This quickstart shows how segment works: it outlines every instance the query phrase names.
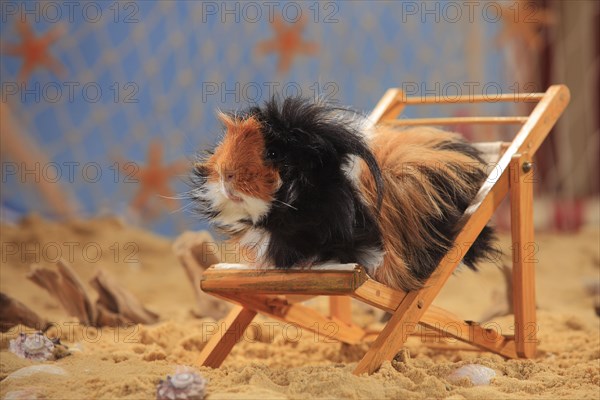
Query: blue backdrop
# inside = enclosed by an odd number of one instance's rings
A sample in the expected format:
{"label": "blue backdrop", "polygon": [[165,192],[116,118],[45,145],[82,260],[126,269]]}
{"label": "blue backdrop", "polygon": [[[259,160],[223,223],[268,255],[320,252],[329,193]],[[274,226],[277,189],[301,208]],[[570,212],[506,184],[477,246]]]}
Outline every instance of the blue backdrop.
{"label": "blue backdrop", "polygon": [[[503,51],[497,40],[506,26],[499,3],[471,2],[469,7],[463,2],[217,2],[125,1],[115,2],[2,2],[2,47],[1,74],[3,113],[11,113],[11,125],[3,131],[2,174],[2,216],[9,219],[33,211],[52,217],[60,214],[55,203],[69,204],[68,213],[84,216],[115,213],[135,223],[167,235],[204,227],[185,199],[185,176],[196,151],[213,143],[221,132],[214,114],[216,109],[235,109],[266,100],[274,92],[292,95],[319,96],[368,112],[388,87],[399,86],[416,95],[454,96],[458,93],[489,94],[512,92],[519,87],[507,77]],[[436,106],[406,111],[406,116],[445,115],[471,115],[484,112],[509,113],[511,104],[500,103],[484,108],[454,105],[441,110]],[[8,140],[26,148],[25,156],[6,144]],[[498,134],[483,127],[479,133],[485,140]]]}

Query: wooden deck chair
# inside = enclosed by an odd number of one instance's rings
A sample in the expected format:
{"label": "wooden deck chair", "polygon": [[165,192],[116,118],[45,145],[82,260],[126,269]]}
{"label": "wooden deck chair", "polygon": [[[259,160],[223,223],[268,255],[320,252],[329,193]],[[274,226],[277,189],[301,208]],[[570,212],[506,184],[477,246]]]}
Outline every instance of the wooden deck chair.
{"label": "wooden deck chair", "polygon": [[[500,153],[496,166],[463,216],[460,230],[452,247],[420,290],[407,292],[390,288],[371,279],[359,265],[349,264],[313,267],[309,270],[257,270],[237,265],[215,265],[205,271],[201,283],[203,291],[237,304],[221,324],[221,331],[212,336],[200,354],[200,366],[219,367],[255,316],[260,313],[311,331],[323,338],[332,338],[351,344],[361,342],[367,333],[351,322],[350,297],[391,313],[391,317],[354,370],[354,374],[373,373],[387,360],[392,360],[418,324],[447,337],[451,337],[508,358],[530,358],[536,355],[535,263],[530,250],[534,240],[533,217],[532,157],[568,104],[570,96],[567,86],[554,85],[544,93],[536,93],[500,95],[491,100],[495,102],[534,102],[538,103],[529,116],[470,117],[413,119],[396,119],[405,106],[440,103],[438,99],[405,97],[400,89],[388,89],[370,116],[376,122],[403,125],[508,124],[522,124],[513,141],[496,146]],[[507,193],[510,199],[513,258],[514,334],[504,334],[461,319],[442,309],[431,304]],[[330,296],[330,315],[324,315],[302,304],[300,300],[319,295]],[[489,102],[489,97],[471,96],[452,99],[449,103]]]}

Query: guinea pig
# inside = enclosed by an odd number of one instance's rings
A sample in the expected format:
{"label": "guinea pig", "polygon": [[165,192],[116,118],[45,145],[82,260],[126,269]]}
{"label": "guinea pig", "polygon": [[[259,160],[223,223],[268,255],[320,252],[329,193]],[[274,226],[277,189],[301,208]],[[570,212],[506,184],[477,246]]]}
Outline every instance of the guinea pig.
{"label": "guinea pig", "polygon": [[[384,125],[373,126],[366,117],[349,110],[297,97],[272,99],[261,106],[253,106],[234,114],[218,113],[224,127],[224,136],[218,145],[195,164],[192,193],[201,215],[246,250],[243,262],[259,267],[272,266],[279,268],[306,267],[325,262],[358,263],[377,281],[405,291],[418,289],[431,274],[450,247],[459,229],[458,222],[486,178],[485,164],[478,151],[456,134],[429,127],[402,129]],[[464,258],[462,262],[474,270],[478,261],[494,254],[492,229],[486,226]]]}

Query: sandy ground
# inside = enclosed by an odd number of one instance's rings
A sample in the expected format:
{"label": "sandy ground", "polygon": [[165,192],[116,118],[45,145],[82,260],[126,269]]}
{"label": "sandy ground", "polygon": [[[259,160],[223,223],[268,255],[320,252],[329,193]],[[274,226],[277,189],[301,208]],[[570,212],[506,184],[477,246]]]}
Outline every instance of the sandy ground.
{"label": "sandy ground", "polygon": [[[63,368],[68,374],[63,376],[40,373],[27,378],[6,378],[12,372],[35,363],[17,357],[7,350],[9,340],[28,328],[17,327],[1,335],[0,368],[0,398],[12,397],[17,390],[25,390],[47,399],[154,399],[156,383],[179,365],[193,365],[201,348],[217,324],[215,320],[194,318],[191,313],[194,299],[191,287],[172,252],[170,240],[124,225],[113,217],[62,224],[53,223],[31,216],[18,226],[2,225],[2,262],[0,272],[0,290],[30,306],[33,310],[57,324],[49,333],[59,333],[63,341],[73,349],[72,355],[49,364]],[[593,309],[594,300],[583,288],[598,281],[600,272],[599,231],[588,231],[574,235],[538,234],[536,256],[538,260],[539,353],[535,360],[506,360],[493,354],[468,350],[454,351],[432,348],[415,337],[406,345],[410,356],[386,364],[372,376],[352,376],[352,369],[368,348],[368,344],[352,346],[316,340],[312,334],[261,318],[235,348],[221,369],[198,368],[208,381],[208,399],[362,398],[417,399],[517,399],[600,399],[600,325]],[[82,326],[66,315],[57,302],[25,277],[32,262],[51,267],[58,248],[86,283],[100,267],[114,275],[150,309],[160,314],[161,322],[152,326],[95,329]],[[466,270],[454,275],[435,303],[467,319],[478,320],[491,311],[505,307],[505,284],[499,269],[491,264],[477,273]],[[478,363],[494,369],[498,374],[490,385],[474,387],[467,383],[454,384],[445,379],[450,372],[467,363]],[[373,328],[379,326],[380,312],[357,304],[353,316],[359,324]],[[511,316],[495,319],[502,329],[510,330]],[[324,308],[325,300],[319,298],[307,303],[319,308]],[[502,236],[501,245],[505,252],[509,251],[509,238]],[[102,252],[96,261],[98,247]]]}

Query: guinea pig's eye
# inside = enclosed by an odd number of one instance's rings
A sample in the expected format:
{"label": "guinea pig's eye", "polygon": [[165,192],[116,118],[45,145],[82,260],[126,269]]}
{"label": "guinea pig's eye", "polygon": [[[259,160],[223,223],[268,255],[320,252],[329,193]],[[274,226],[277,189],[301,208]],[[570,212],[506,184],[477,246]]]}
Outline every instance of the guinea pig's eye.
{"label": "guinea pig's eye", "polygon": [[274,149],[267,149],[266,154],[266,158],[270,160],[275,160],[278,156],[278,152]]}

